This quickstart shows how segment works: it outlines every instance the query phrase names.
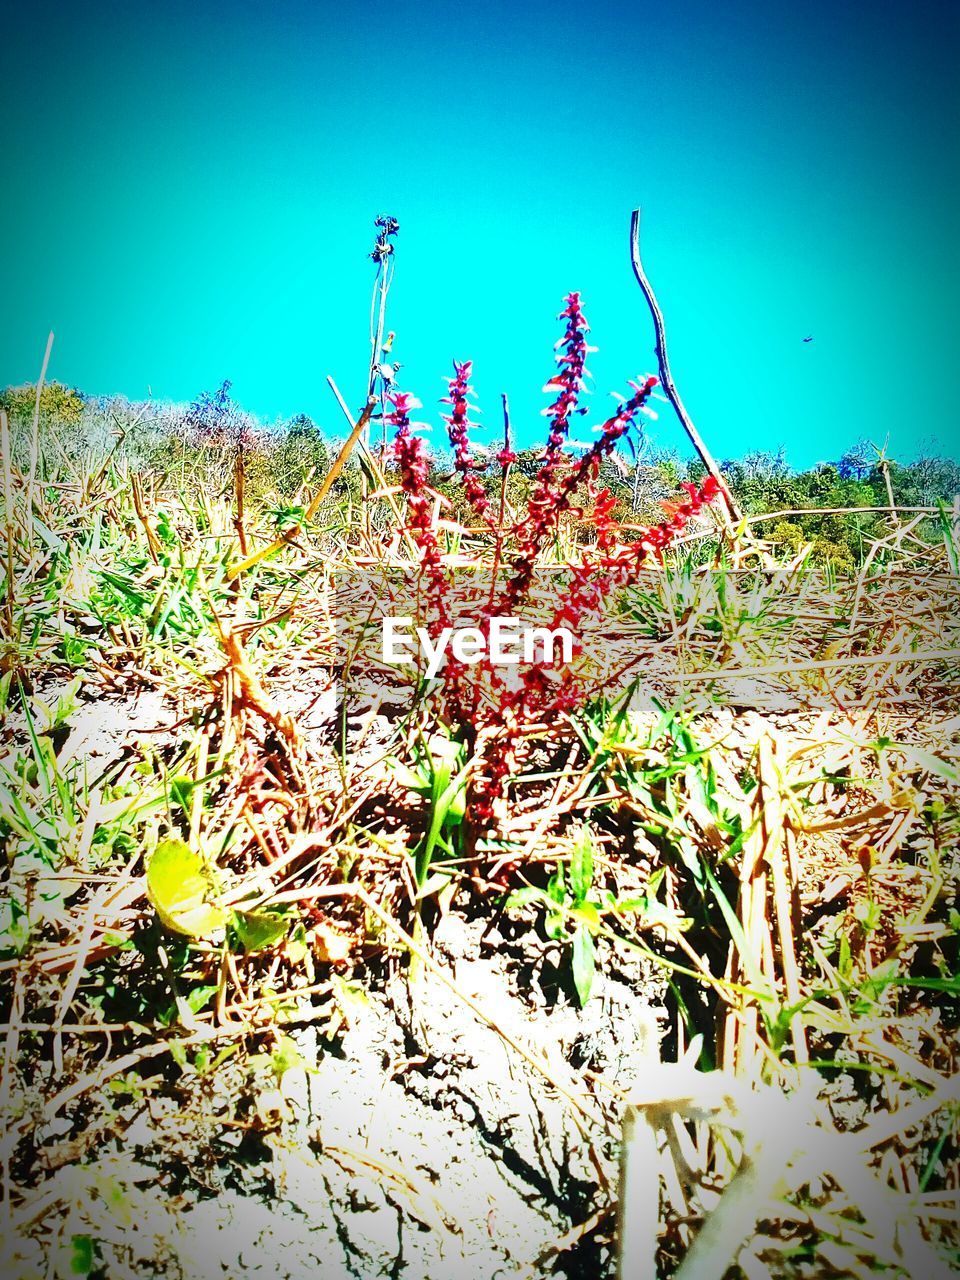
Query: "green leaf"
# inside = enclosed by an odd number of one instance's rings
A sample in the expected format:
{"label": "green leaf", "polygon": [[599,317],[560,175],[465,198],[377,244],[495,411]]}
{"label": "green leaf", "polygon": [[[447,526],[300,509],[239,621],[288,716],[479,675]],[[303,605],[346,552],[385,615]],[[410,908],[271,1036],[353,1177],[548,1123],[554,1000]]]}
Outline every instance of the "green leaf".
{"label": "green leaf", "polygon": [[544,926],[547,937],[554,941],[557,941],[564,937],[566,931],[565,916],[563,912],[550,912],[546,917]]}
{"label": "green leaf", "polygon": [[456,776],[453,781],[445,790],[441,798],[440,805],[444,823],[448,825],[458,825],[462,822],[466,811],[465,778],[462,773]]}
{"label": "green leaf", "polygon": [[334,998],[341,1011],[350,1022],[352,1015],[356,1015],[369,1008],[370,1004],[369,998],[363,986],[357,982],[351,982],[336,974],[332,974],[332,986]]}
{"label": "green leaf", "polygon": [[88,1276],[94,1267],[94,1243],[90,1235],[72,1235],[70,1246],[69,1269],[72,1275],[81,1276]]}
{"label": "green leaf", "polygon": [[194,988],[186,995],[185,1002],[193,1014],[197,1014],[202,1011],[217,992],[217,984],[211,985],[201,985]]}
{"label": "green leaf", "polygon": [[240,1044],[235,1043],[224,1046],[213,1058],[210,1064],[211,1070],[215,1070],[232,1056],[240,1051]]}
{"label": "green leaf", "polygon": [[600,913],[597,906],[594,902],[578,902],[571,910],[570,915],[584,924],[588,929],[595,930],[600,924]]}
{"label": "green leaf", "polygon": [[[450,873],[441,870],[428,875],[425,881],[418,891],[416,896],[418,901],[423,900],[435,894],[439,894],[450,886],[452,879]],[[449,845],[444,841],[437,841],[441,848],[445,847],[445,851],[451,852]]]}
{"label": "green leaf", "polygon": [[6,712],[10,690],[15,670],[11,669],[4,672],[0,679],[0,715]]}
{"label": "green leaf", "polygon": [[430,781],[423,776],[414,772],[408,767],[395,759],[390,759],[389,764],[391,772],[398,784],[406,789],[422,794],[429,794],[431,787]]}
{"label": "green leaf", "polygon": [[305,1068],[309,1069],[309,1065],[300,1053],[294,1041],[285,1035],[279,1035],[278,1044],[270,1058],[271,1067],[279,1083],[287,1071],[300,1068]]}
{"label": "green leaf", "polygon": [[706,877],[734,944],[740,956],[749,983],[754,993],[760,1001],[769,1001],[770,1008],[760,1008],[764,1018],[775,1016],[779,1005],[774,991],[760,969],[759,959],[751,947],[744,933],[741,922],[726,897],[718,881],[708,866],[703,864]]}
{"label": "green leaf", "polygon": [[62,554],[67,549],[63,541],[59,538],[41,521],[34,515],[31,522],[33,527],[50,550],[57,554]]}
{"label": "green leaf", "polygon": [[838,965],[837,963],[837,970],[841,978],[848,981],[852,972],[852,960],[850,944],[845,934],[840,937]]}
{"label": "green leaf", "polygon": [[146,874],[148,896],[164,926],[173,931],[195,939],[208,938],[227,923],[227,912],[213,900],[216,888],[212,873],[203,858],[180,839],[170,839],[160,843],[149,858]]}
{"label": "green leaf", "polygon": [[588,928],[581,926],[574,935],[572,946],[572,970],[574,983],[582,1008],[586,1004],[591,992],[595,971],[595,954],[593,937]]}
{"label": "green leaf", "polygon": [[188,1064],[186,1048],[182,1044],[175,1040],[168,1041],[170,1055],[183,1071],[187,1070]]}
{"label": "green leaf", "polygon": [[648,899],[645,895],[638,897],[631,897],[623,899],[617,901],[615,909],[622,914],[637,912],[646,912],[649,905]]}
{"label": "green leaf", "polygon": [[189,813],[192,794],[196,785],[193,779],[183,776],[177,776],[170,779],[169,786],[171,803],[180,806],[185,813]]}
{"label": "green leaf", "polygon": [[649,876],[646,889],[646,895],[649,899],[653,899],[657,894],[659,887],[665,876],[667,867],[663,866],[657,869]]}
{"label": "green leaf", "polygon": [[549,899],[553,902],[560,904],[564,902],[566,894],[565,885],[565,878],[562,866],[558,866],[556,870],[549,879],[546,892]]}
{"label": "green leaf", "polygon": [[516,909],[527,905],[532,902],[542,901],[544,897],[543,891],[534,886],[525,886],[511,892],[506,899],[504,906],[506,910]]}
{"label": "green leaf", "polygon": [[703,884],[705,867],[701,860],[697,844],[689,835],[681,834],[675,838],[675,847],[684,865],[691,875],[698,887]]}
{"label": "green leaf", "polygon": [[862,993],[870,1000],[875,1002],[881,997],[886,987],[897,981],[899,975],[899,967],[900,961],[896,956],[877,966],[863,984]]}
{"label": "green leaf", "polygon": [[283,939],[287,932],[288,922],[287,918],[277,912],[244,912],[236,911],[233,917],[232,925],[238,941],[245,952],[249,954],[266,949]]}
{"label": "green leaf", "polygon": [[22,954],[28,946],[31,934],[30,920],[27,914],[19,904],[12,899],[0,903],[0,953],[10,951],[18,955]]}
{"label": "green leaf", "polygon": [[593,856],[593,842],[592,835],[588,827],[583,827],[574,843],[570,865],[570,882],[573,893],[578,902],[585,900],[592,886],[594,865]]}
{"label": "green leaf", "polygon": [[949,565],[951,571],[955,576],[960,570],[960,544],[958,544],[957,533],[954,521],[944,501],[938,497],[937,501],[938,511],[938,520]]}

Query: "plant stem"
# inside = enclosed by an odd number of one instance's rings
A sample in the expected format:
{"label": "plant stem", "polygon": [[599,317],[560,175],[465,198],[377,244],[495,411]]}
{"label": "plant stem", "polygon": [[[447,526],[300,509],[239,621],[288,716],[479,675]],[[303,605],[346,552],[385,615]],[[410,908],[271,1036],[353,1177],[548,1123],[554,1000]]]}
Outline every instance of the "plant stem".
{"label": "plant stem", "polygon": [[2,454],[6,534],[6,607],[8,635],[12,641],[14,634],[15,603],[14,588],[14,519],[10,440],[6,413],[0,410],[0,454]]}
{"label": "plant stem", "polygon": [[680,398],[672,378],[667,357],[665,328],[662,314],[651,285],[642,267],[640,253],[640,219],[641,209],[633,210],[631,222],[631,259],[634,272],[652,315],[655,327],[656,347],[660,381],[664,391],[708,472],[718,483],[727,508],[723,513],[723,520],[728,533],[732,532],[734,522],[739,523],[743,517],[727,486],[719,467],[689,416]]}
{"label": "plant stem", "polygon": [[37,384],[32,428],[29,473],[27,485],[27,508],[28,516],[32,509],[33,491],[39,451],[39,422],[42,392],[45,381],[54,339],[54,334],[52,330],[48,335],[47,342],[39,379]]}

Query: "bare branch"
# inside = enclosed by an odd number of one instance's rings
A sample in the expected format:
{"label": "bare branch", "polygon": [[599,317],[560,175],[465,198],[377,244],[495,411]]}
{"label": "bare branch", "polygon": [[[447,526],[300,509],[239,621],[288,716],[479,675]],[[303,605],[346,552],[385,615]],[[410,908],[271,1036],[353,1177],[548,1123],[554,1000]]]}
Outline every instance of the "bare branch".
{"label": "bare branch", "polygon": [[660,381],[664,391],[708,472],[717,482],[725,500],[727,510],[723,512],[724,522],[730,531],[733,523],[742,521],[742,514],[732,496],[717,463],[691,420],[679,396],[672,378],[667,357],[666,338],[663,317],[651,285],[642,267],[640,252],[640,208],[633,211],[631,219],[631,259],[634,272],[654,320],[656,341],[656,351]]}

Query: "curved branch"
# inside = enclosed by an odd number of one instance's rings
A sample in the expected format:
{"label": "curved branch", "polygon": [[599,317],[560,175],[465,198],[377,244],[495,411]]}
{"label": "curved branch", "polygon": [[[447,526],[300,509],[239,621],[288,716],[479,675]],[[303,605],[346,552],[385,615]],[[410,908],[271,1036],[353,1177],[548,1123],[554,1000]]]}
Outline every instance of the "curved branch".
{"label": "curved branch", "polygon": [[741,522],[742,515],[714,458],[690,418],[679,396],[670,371],[667,355],[665,328],[662,314],[651,285],[642,267],[640,252],[640,208],[633,211],[631,219],[631,259],[634,272],[652,315],[655,327],[656,351],[660,381],[664,391],[708,472],[717,482],[726,503],[725,522],[730,529],[732,522]]}

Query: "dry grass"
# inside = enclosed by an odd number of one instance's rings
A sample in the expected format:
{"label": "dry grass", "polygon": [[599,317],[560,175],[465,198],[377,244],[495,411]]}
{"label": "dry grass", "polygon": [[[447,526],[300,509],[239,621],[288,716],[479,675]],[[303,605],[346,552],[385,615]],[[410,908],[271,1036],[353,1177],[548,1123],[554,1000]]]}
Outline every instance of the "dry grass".
{"label": "dry grass", "polygon": [[[596,695],[580,717],[530,728],[535,766],[516,782],[497,840],[442,861],[425,891],[433,916],[471,898],[496,915],[504,895],[488,878],[509,867],[532,916],[549,904],[558,930],[586,919],[606,965],[640,949],[670,974],[676,1066],[652,1060],[646,1084],[624,1101],[613,1082],[558,1066],[505,1030],[504,1043],[567,1101],[591,1144],[627,1128],[622,1275],[718,1276],[737,1259],[744,1275],[918,1273],[957,1258],[957,832],[960,816],[956,527],[939,543],[920,536],[919,518],[896,521],[857,576],[837,579],[797,561],[771,569],[769,548],[748,536],[695,558],[684,549],[648,577],[584,645]],[[249,509],[239,525],[233,504],[129,472],[121,449],[77,480],[47,481],[18,472],[5,441],[6,637],[3,659],[4,1035],[2,1192],[12,1243],[54,1219],[60,1203],[49,1160],[51,1134],[67,1134],[75,1162],[95,1143],[111,1080],[150,1090],[149,1061],[199,1062],[212,1047],[277,1052],[282,1028],[314,1021],[332,1038],[346,1016],[342,981],[379,954],[409,957],[419,983],[457,985],[434,957],[410,855],[429,821],[429,803],[395,767],[423,768],[423,744],[440,730],[431,702],[337,645],[335,584],[410,564],[393,493],[371,455],[365,459],[375,492],[354,508],[332,501],[329,482],[298,500],[305,516],[279,532]],[[224,927],[172,933],[158,922],[146,875],[156,846],[175,837],[212,871]],[[122,723],[146,689],[164,709],[153,723],[92,750],[74,737],[91,705],[115,706]],[[571,832],[587,826],[596,842],[592,898],[550,897],[550,874],[571,863]],[[436,510],[452,561],[482,575],[491,565],[483,535],[454,525]],[[367,712],[345,726],[328,713],[338,691],[365,690]],[[556,1248],[610,1226],[615,1187],[603,1207]],[[557,564],[576,557],[579,530],[571,523],[554,549]],[[497,1027],[498,1013],[460,991],[476,1016]],[[263,1130],[267,1110],[254,1108],[243,1123]]]}

